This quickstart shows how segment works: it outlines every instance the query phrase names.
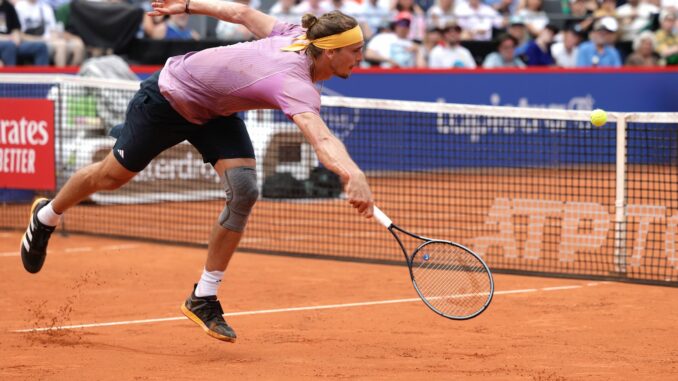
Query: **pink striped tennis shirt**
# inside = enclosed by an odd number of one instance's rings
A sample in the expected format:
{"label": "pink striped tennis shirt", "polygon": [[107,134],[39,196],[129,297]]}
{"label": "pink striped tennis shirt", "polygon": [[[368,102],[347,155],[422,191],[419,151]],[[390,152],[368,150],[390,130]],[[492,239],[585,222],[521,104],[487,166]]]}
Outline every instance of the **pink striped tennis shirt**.
{"label": "pink striped tennis shirt", "polygon": [[288,117],[305,112],[319,114],[320,106],[320,93],[312,81],[310,70],[312,61],[306,54],[281,51],[283,47],[290,45],[294,38],[306,32],[301,26],[289,24],[278,21],[269,36],[260,40],[213,48],[169,58],[160,74],[159,85],[162,94],[179,114],[192,123],[201,124],[220,116],[226,116],[237,112],[256,109],[281,109]]}

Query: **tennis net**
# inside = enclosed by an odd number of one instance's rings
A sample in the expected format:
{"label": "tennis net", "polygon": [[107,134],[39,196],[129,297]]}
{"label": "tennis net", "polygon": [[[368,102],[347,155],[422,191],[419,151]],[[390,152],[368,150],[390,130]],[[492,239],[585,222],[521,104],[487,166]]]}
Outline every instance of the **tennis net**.
{"label": "tennis net", "polygon": [[[678,286],[678,254],[675,249],[678,221],[678,113],[612,113],[605,127],[592,127],[587,111],[496,107],[335,97],[323,97],[322,116],[369,178],[377,204],[400,225],[421,235],[457,241],[476,250],[494,271],[630,281]],[[240,248],[245,251],[367,261],[402,263],[399,249],[378,224],[360,218],[344,200],[338,180],[320,165],[312,149],[289,119],[277,111],[260,110],[242,113],[255,148],[261,198],[256,206]],[[218,178],[189,144],[183,143],[162,154],[130,183],[115,192],[101,192],[66,213],[61,231],[204,245],[212,224],[223,207],[224,194]],[[125,108],[139,83],[63,77],[1,75],[0,100],[27,98],[54,100],[56,177],[57,190],[75,170],[104,157],[115,142],[105,133],[123,120]],[[5,189],[1,207],[0,228],[23,229],[31,196],[40,192],[19,193]]]}

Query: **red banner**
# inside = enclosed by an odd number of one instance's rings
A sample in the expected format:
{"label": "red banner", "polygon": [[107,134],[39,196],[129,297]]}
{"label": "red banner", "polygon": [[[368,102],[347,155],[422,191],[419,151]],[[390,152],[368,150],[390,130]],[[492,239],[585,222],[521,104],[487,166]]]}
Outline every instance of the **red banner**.
{"label": "red banner", "polygon": [[0,98],[0,188],[40,190],[55,190],[54,120],[54,106],[52,101],[41,99],[22,99]]}

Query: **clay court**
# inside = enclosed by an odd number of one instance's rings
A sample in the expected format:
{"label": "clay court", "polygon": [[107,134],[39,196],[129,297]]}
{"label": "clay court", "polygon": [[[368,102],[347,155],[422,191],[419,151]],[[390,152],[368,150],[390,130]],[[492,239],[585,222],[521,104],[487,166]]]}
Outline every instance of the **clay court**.
{"label": "clay court", "polygon": [[[452,321],[437,316],[418,301],[404,267],[242,253],[235,256],[220,293],[227,319],[239,333],[238,343],[230,344],[212,339],[179,313],[179,306],[200,274],[205,249],[78,236],[54,236],[45,268],[36,276],[24,272],[18,253],[19,231],[0,232],[0,269],[5,291],[0,298],[4,310],[0,322],[0,378],[16,380],[66,379],[133,380],[200,379],[209,380],[390,379],[425,380],[451,379],[502,380],[666,380],[678,376],[678,349],[675,344],[678,288],[568,279],[495,275],[496,291],[492,304],[480,317],[467,321]],[[48,331],[16,332],[20,330],[52,328]]]}
{"label": "clay court", "polygon": [[[0,320],[0,380],[301,380],[334,379],[385,380],[665,380],[678,379],[678,328],[674,322],[678,309],[678,273],[678,211],[674,145],[657,148],[665,133],[641,128],[635,136],[663,155],[646,160],[632,155],[645,152],[644,146],[629,150],[625,181],[618,181],[612,129],[587,130],[544,127],[492,132],[501,144],[480,144],[486,137],[447,134],[432,127],[435,117],[429,112],[417,122],[422,131],[402,127],[416,121],[387,112],[370,113],[368,106],[359,118],[370,134],[350,149],[374,160],[369,176],[376,203],[404,228],[422,235],[459,242],[479,252],[495,272],[495,294],[491,306],[479,317],[466,321],[447,320],[430,311],[416,295],[395,240],[380,225],[357,218],[354,211],[340,198],[263,199],[257,203],[239,251],[232,261],[219,292],[226,318],[240,336],[235,344],[216,341],[179,313],[179,307],[202,272],[209,226],[223,207],[223,188],[211,177],[192,179],[194,164],[184,151],[160,159],[153,173],[111,194],[103,191],[65,213],[59,232],[52,237],[45,267],[37,276],[25,273],[19,257],[19,243],[30,203],[14,201],[0,204],[0,274],[5,290],[0,299],[4,312]],[[166,165],[171,156],[185,164],[187,171],[170,171]],[[557,275],[553,277],[509,275],[505,272]],[[618,282],[614,279],[665,284],[661,286]],[[618,183],[625,187],[626,195],[618,198]],[[377,148],[369,147],[374,139],[385,139]],[[401,147],[427,148],[403,153]],[[346,121],[356,123],[354,110]],[[506,166],[502,158],[518,160]],[[344,120],[338,105],[337,121]]]}

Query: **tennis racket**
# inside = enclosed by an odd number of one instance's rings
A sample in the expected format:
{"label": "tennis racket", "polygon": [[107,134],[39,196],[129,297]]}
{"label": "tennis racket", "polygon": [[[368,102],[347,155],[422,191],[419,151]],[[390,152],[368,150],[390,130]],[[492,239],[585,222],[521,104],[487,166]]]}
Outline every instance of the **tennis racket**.
{"label": "tennis racket", "polygon": [[[426,305],[433,311],[446,318],[457,320],[464,320],[472,318],[483,312],[489,305],[492,299],[494,291],[494,285],[492,276],[488,267],[482,259],[468,248],[453,242],[423,237],[404,230],[396,225],[378,208],[374,205],[374,216],[376,220],[388,229],[395,238],[402,250],[405,256],[414,288]],[[403,234],[419,241],[415,250],[409,254],[401,238]]]}

